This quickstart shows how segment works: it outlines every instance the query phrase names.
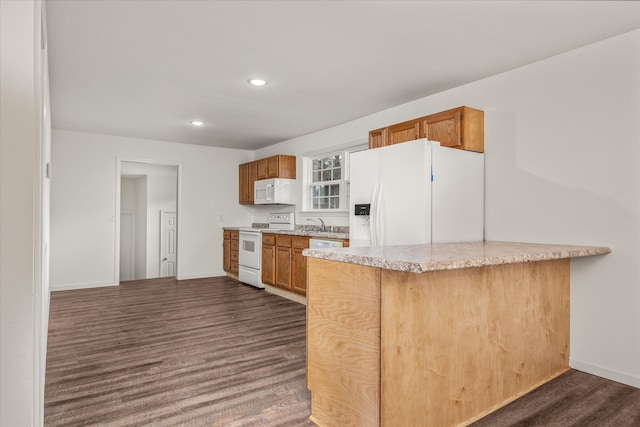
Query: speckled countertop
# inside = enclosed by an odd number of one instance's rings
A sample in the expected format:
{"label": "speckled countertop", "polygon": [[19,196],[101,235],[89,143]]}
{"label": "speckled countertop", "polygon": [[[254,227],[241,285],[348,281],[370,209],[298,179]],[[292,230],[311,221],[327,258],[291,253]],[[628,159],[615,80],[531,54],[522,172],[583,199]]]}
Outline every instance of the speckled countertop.
{"label": "speckled countertop", "polygon": [[311,257],[400,271],[419,273],[443,270],[450,270],[494,265],[559,259],[598,255],[610,253],[612,249],[605,247],[579,246],[521,243],[503,242],[492,242],[454,243],[445,243],[426,245],[408,245],[377,247],[305,249],[303,255]]}
{"label": "speckled countertop", "polygon": [[[254,227],[255,229],[265,233],[295,235],[331,239],[349,240],[349,235],[348,231],[344,232],[340,229],[349,227],[341,227],[335,231],[324,231],[324,232],[311,228],[297,228],[293,230],[287,230],[269,229],[267,224],[263,227]],[[237,230],[246,228],[248,227],[223,227],[223,230]]]}

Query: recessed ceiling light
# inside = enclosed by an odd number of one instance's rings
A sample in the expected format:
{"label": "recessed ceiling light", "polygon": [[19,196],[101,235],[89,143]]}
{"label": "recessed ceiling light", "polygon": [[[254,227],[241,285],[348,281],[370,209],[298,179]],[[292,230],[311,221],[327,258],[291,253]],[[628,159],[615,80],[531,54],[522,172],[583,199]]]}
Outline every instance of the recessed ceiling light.
{"label": "recessed ceiling light", "polygon": [[192,125],[197,127],[202,126],[205,124],[203,121],[194,120],[192,121],[191,122]]}
{"label": "recessed ceiling light", "polygon": [[258,86],[262,86],[266,84],[267,83],[265,80],[261,79],[249,79],[248,81],[251,85]]}

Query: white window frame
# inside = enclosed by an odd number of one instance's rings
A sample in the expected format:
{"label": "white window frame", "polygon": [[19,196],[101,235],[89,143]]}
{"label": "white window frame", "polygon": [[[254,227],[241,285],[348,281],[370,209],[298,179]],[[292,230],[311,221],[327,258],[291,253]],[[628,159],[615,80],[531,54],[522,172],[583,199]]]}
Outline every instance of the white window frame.
{"label": "white window frame", "polygon": [[[302,191],[303,201],[302,212],[327,213],[349,213],[349,155],[353,152],[368,148],[367,146],[360,146],[339,150],[333,150],[320,153],[315,153],[303,156],[303,187]],[[312,181],[313,177],[313,160],[333,156],[338,154],[342,154],[342,161],[341,180],[329,181],[323,182],[323,185],[339,184],[339,208],[333,208],[320,209],[312,207],[312,187],[316,184]]]}

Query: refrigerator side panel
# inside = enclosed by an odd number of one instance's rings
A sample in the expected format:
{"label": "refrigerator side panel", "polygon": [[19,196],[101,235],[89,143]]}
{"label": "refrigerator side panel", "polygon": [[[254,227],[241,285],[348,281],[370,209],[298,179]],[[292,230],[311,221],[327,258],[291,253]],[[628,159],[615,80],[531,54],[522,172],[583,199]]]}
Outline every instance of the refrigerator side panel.
{"label": "refrigerator side panel", "polygon": [[434,146],[433,153],[432,213],[433,217],[432,227],[433,243],[451,242],[482,241],[484,237],[484,155],[480,153]]}
{"label": "refrigerator side panel", "polygon": [[368,204],[372,203],[372,196],[374,187],[379,181],[379,154],[377,149],[356,152],[350,155],[349,209],[349,218],[350,247],[370,246],[371,242],[371,237],[369,227],[370,216],[354,216],[355,204]]}
{"label": "refrigerator side panel", "polygon": [[425,244],[431,242],[431,189],[430,182],[431,144],[424,140],[415,140],[378,149],[380,153],[381,217],[381,245]]}

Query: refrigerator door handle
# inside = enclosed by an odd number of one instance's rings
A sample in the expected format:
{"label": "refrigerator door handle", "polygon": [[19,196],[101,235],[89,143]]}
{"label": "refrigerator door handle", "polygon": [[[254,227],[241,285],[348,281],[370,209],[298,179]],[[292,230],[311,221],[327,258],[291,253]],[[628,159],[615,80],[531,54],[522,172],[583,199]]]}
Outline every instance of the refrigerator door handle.
{"label": "refrigerator door handle", "polygon": [[376,212],[375,216],[376,222],[376,245],[381,246],[385,243],[383,242],[384,238],[384,224],[382,216],[382,205],[383,185],[381,182],[378,187],[378,194],[376,206]]}
{"label": "refrigerator door handle", "polygon": [[371,246],[377,246],[377,238],[376,231],[377,233],[376,224],[376,217],[377,219],[376,211],[378,192],[378,184],[375,184],[372,192],[369,223],[370,237]]}

